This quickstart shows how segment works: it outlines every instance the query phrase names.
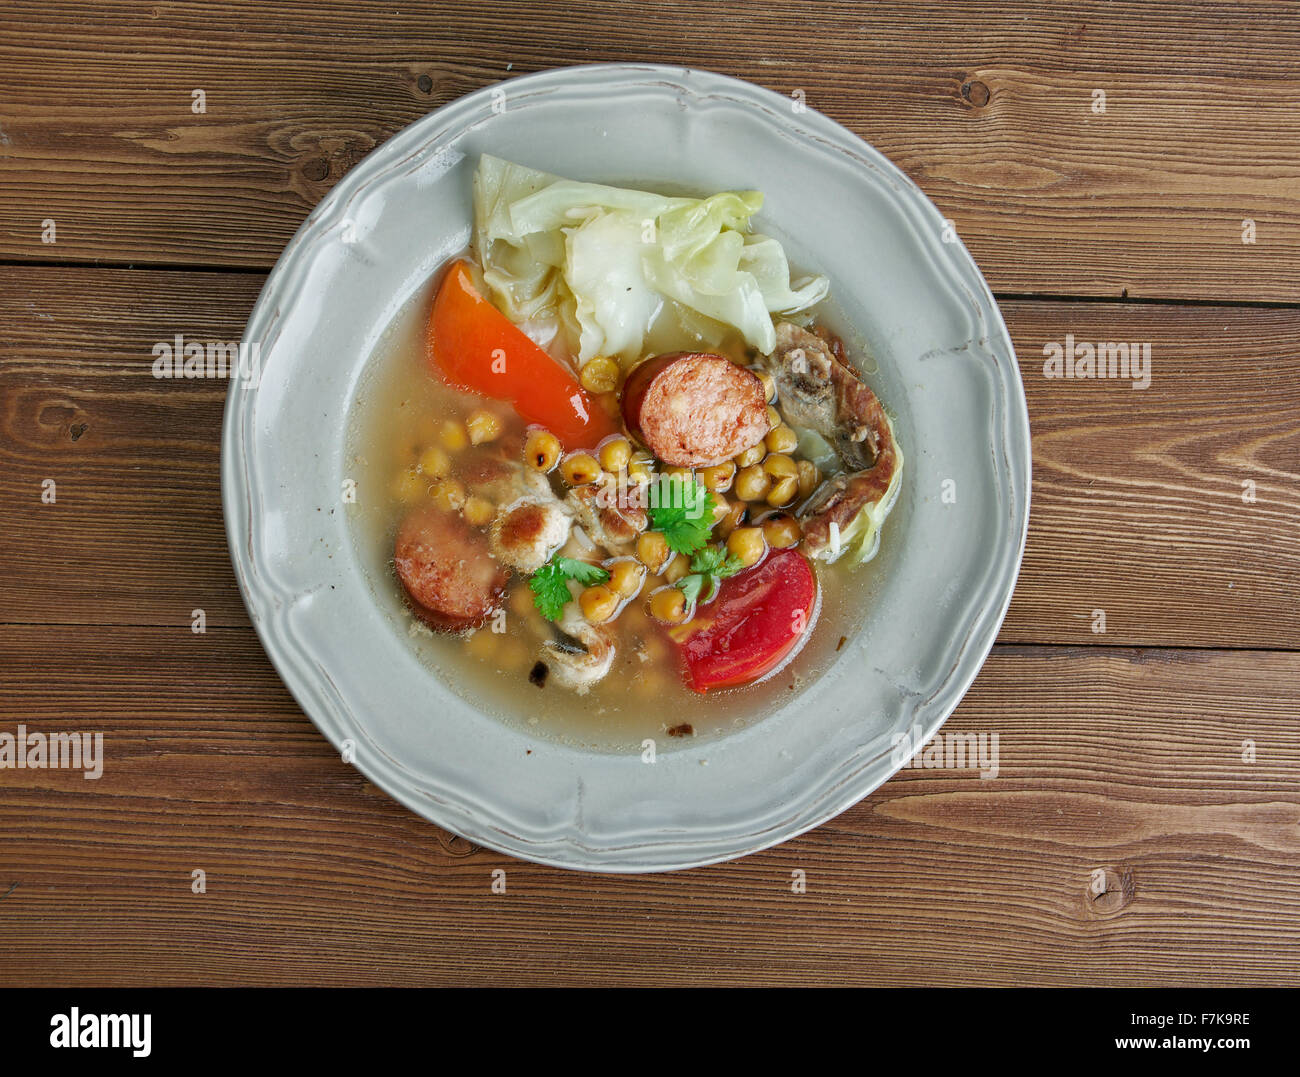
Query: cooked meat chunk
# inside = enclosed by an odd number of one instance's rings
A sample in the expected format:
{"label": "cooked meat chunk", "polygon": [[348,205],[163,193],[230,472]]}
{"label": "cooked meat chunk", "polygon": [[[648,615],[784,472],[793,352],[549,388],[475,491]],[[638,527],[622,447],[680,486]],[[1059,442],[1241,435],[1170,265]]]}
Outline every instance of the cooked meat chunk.
{"label": "cooked meat chunk", "polygon": [[480,450],[467,458],[461,465],[458,474],[470,490],[501,505],[528,496],[543,500],[554,497],[550,484],[544,475],[518,461],[505,458],[495,453],[484,452]]}
{"label": "cooked meat chunk", "polygon": [[900,459],[891,424],[878,399],[848,363],[836,341],[784,321],[776,326],[777,349],[766,359],[766,367],[776,380],[781,409],[788,424],[816,431],[832,446],[847,470],[827,481],[800,510],[805,550],[812,556],[833,557],[837,551],[833,534],[844,531],[861,509],[881,500],[890,489]]}
{"label": "cooked meat chunk", "polygon": [[552,496],[545,500],[527,495],[499,509],[490,529],[490,544],[493,555],[503,564],[523,574],[529,574],[541,568],[568,539],[572,522],[570,510],[561,502]]}
{"label": "cooked meat chunk", "polygon": [[578,522],[591,540],[614,554],[626,552],[648,525],[646,510],[629,497],[620,497],[619,483],[614,476],[606,474],[598,483],[573,488],[565,499],[576,514]]}
{"label": "cooked meat chunk", "polygon": [[546,641],[543,645],[543,660],[557,682],[582,694],[608,674],[615,658],[616,648],[611,630],[604,626],[592,625],[569,603],[556,625],[566,639]]}
{"label": "cooked meat chunk", "polygon": [[838,357],[832,344],[821,336],[786,321],[776,325],[777,348],[767,360],[768,369],[777,381],[781,410],[789,425],[814,430],[831,444],[849,471],[860,471],[873,465],[886,439],[887,419],[876,396],[846,361]]}

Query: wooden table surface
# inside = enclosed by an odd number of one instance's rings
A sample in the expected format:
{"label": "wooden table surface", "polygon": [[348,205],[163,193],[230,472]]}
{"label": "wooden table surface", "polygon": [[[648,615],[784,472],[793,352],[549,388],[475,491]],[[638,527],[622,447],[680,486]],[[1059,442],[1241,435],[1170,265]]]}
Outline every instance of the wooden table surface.
{"label": "wooden table surface", "polygon": [[[280,984],[1286,984],[1300,969],[1300,729],[1300,8],[1262,3],[719,4],[485,3],[374,5],[267,0],[200,5],[32,0],[0,14],[0,491],[4,513],[0,627],[0,729],[102,731],[108,761],[98,782],[68,770],[0,769],[0,980],[9,985]],[[773,850],[715,867],[659,876],[603,877],[537,867],[473,846],[418,819],[346,766],[290,698],[252,631],[229,567],[218,492],[223,383],[153,380],[151,346],[176,334],[236,340],[279,249],[340,176],[396,130],[470,90],[537,69],[615,59],[712,68],[805,100],[891,156],[953,221],[998,296],[1020,357],[1034,435],[1034,499],[1023,572],[997,647],[946,729],[1000,734],[1001,773],[908,769],[835,821]],[[1066,338],[1151,342],[1152,384],[1046,379],[1043,346]]]}

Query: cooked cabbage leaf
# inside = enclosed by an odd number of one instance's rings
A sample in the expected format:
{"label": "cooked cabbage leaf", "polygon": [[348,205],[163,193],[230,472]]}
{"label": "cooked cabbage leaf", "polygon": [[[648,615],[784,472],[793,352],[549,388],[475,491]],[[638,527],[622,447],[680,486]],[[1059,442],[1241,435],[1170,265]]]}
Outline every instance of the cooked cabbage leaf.
{"label": "cooked cabbage leaf", "polygon": [[639,356],[645,331],[658,315],[664,303],[663,296],[647,282],[642,270],[641,215],[621,209],[592,215],[579,226],[566,229],[565,281],[574,295],[576,317],[581,332],[581,360],[595,355],[620,356]]}
{"label": "cooked cabbage leaf", "polygon": [[793,314],[819,302],[830,289],[825,276],[792,283],[785,252],[777,240],[751,232],[751,219],[764,203],[760,191],[723,192],[704,199],[665,196],[645,191],[574,181],[483,154],[474,179],[474,247],[493,299],[509,317],[538,340],[563,332],[581,363],[599,354],[635,362],[658,319],[693,325],[699,339],[718,340],[729,326],[759,351],[769,352],[775,344],[772,314]]}

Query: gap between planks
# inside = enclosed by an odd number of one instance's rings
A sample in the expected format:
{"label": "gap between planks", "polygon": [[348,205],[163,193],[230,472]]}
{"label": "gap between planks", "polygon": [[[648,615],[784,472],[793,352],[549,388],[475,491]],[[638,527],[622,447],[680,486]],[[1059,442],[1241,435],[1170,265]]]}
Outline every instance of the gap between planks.
{"label": "gap between planks", "polygon": [[[1079,303],[1102,306],[1131,307],[1185,307],[1300,310],[1300,301],[1260,300],[1202,297],[1112,296],[1047,292],[1021,292],[993,290],[991,294],[999,302]],[[147,272],[191,272],[205,274],[229,274],[241,276],[269,276],[271,269],[255,266],[225,266],[212,264],[154,263],[127,262],[106,260],[59,260],[0,258],[0,269],[60,269]]]}

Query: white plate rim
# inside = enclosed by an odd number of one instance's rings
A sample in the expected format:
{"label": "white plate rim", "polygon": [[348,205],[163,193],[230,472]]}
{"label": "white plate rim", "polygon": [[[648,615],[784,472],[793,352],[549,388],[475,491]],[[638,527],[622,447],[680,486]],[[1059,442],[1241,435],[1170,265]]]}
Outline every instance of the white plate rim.
{"label": "white plate rim", "polygon": [[[730,101],[757,109],[788,138],[815,142],[849,156],[896,193],[900,205],[932,225],[943,220],[936,207],[904,173],[857,136],[810,108],[794,113],[789,99],[743,81],[701,70],[644,64],[597,64],[563,68],[524,76],[473,92],[405,127],[354,168],[314,209],[280,256],[251,314],[244,340],[273,341],[276,318],[302,283],[311,248],[335,228],[349,203],[368,185],[400,171],[403,162],[472,117],[481,117],[502,90],[514,101],[580,86],[587,92],[625,87],[660,91],[679,100]],[[506,833],[486,819],[487,805],[458,804],[454,789],[441,799],[404,786],[399,775],[376,757],[356,758],[356,765],[371,781],[419,814],[476,843],[538,863],[589,871],[636,872],[676,870],[730,859],[765,849],[821,825],[870,794],[899,768],[876,755],[847,774],[829,773],[813,808],[762,826],[741,840],[732,834],[714,842],[675,836],[632,844],[618,854],[584,844],[581,835],[531,841],[527,835]],[[1001,382],[1002,439],[993,445],[1005,487],[1010,527],[990,573],[996,597],[969,625],[954,663],[936,690],[916,705],[926,740],[940,727],[968,689],[992,647],[1011,600],[1027,534],[1031,477],[1027,405],[1011,340],[992,295],[966,249],[959,241],[945,245],[953,287],[972,303],[983,333],[970,343],[996,364]],[[222,491],[232,563],[254,627],[291,693],[326,736],[338,746],[348,718],[339,712],[341,698],[328,673],[296,656],[275,615],[280,600],[256,574],[252,527],[258,502],[247,482],[248,392],[240,381],[231,381],[222,440]]]}

